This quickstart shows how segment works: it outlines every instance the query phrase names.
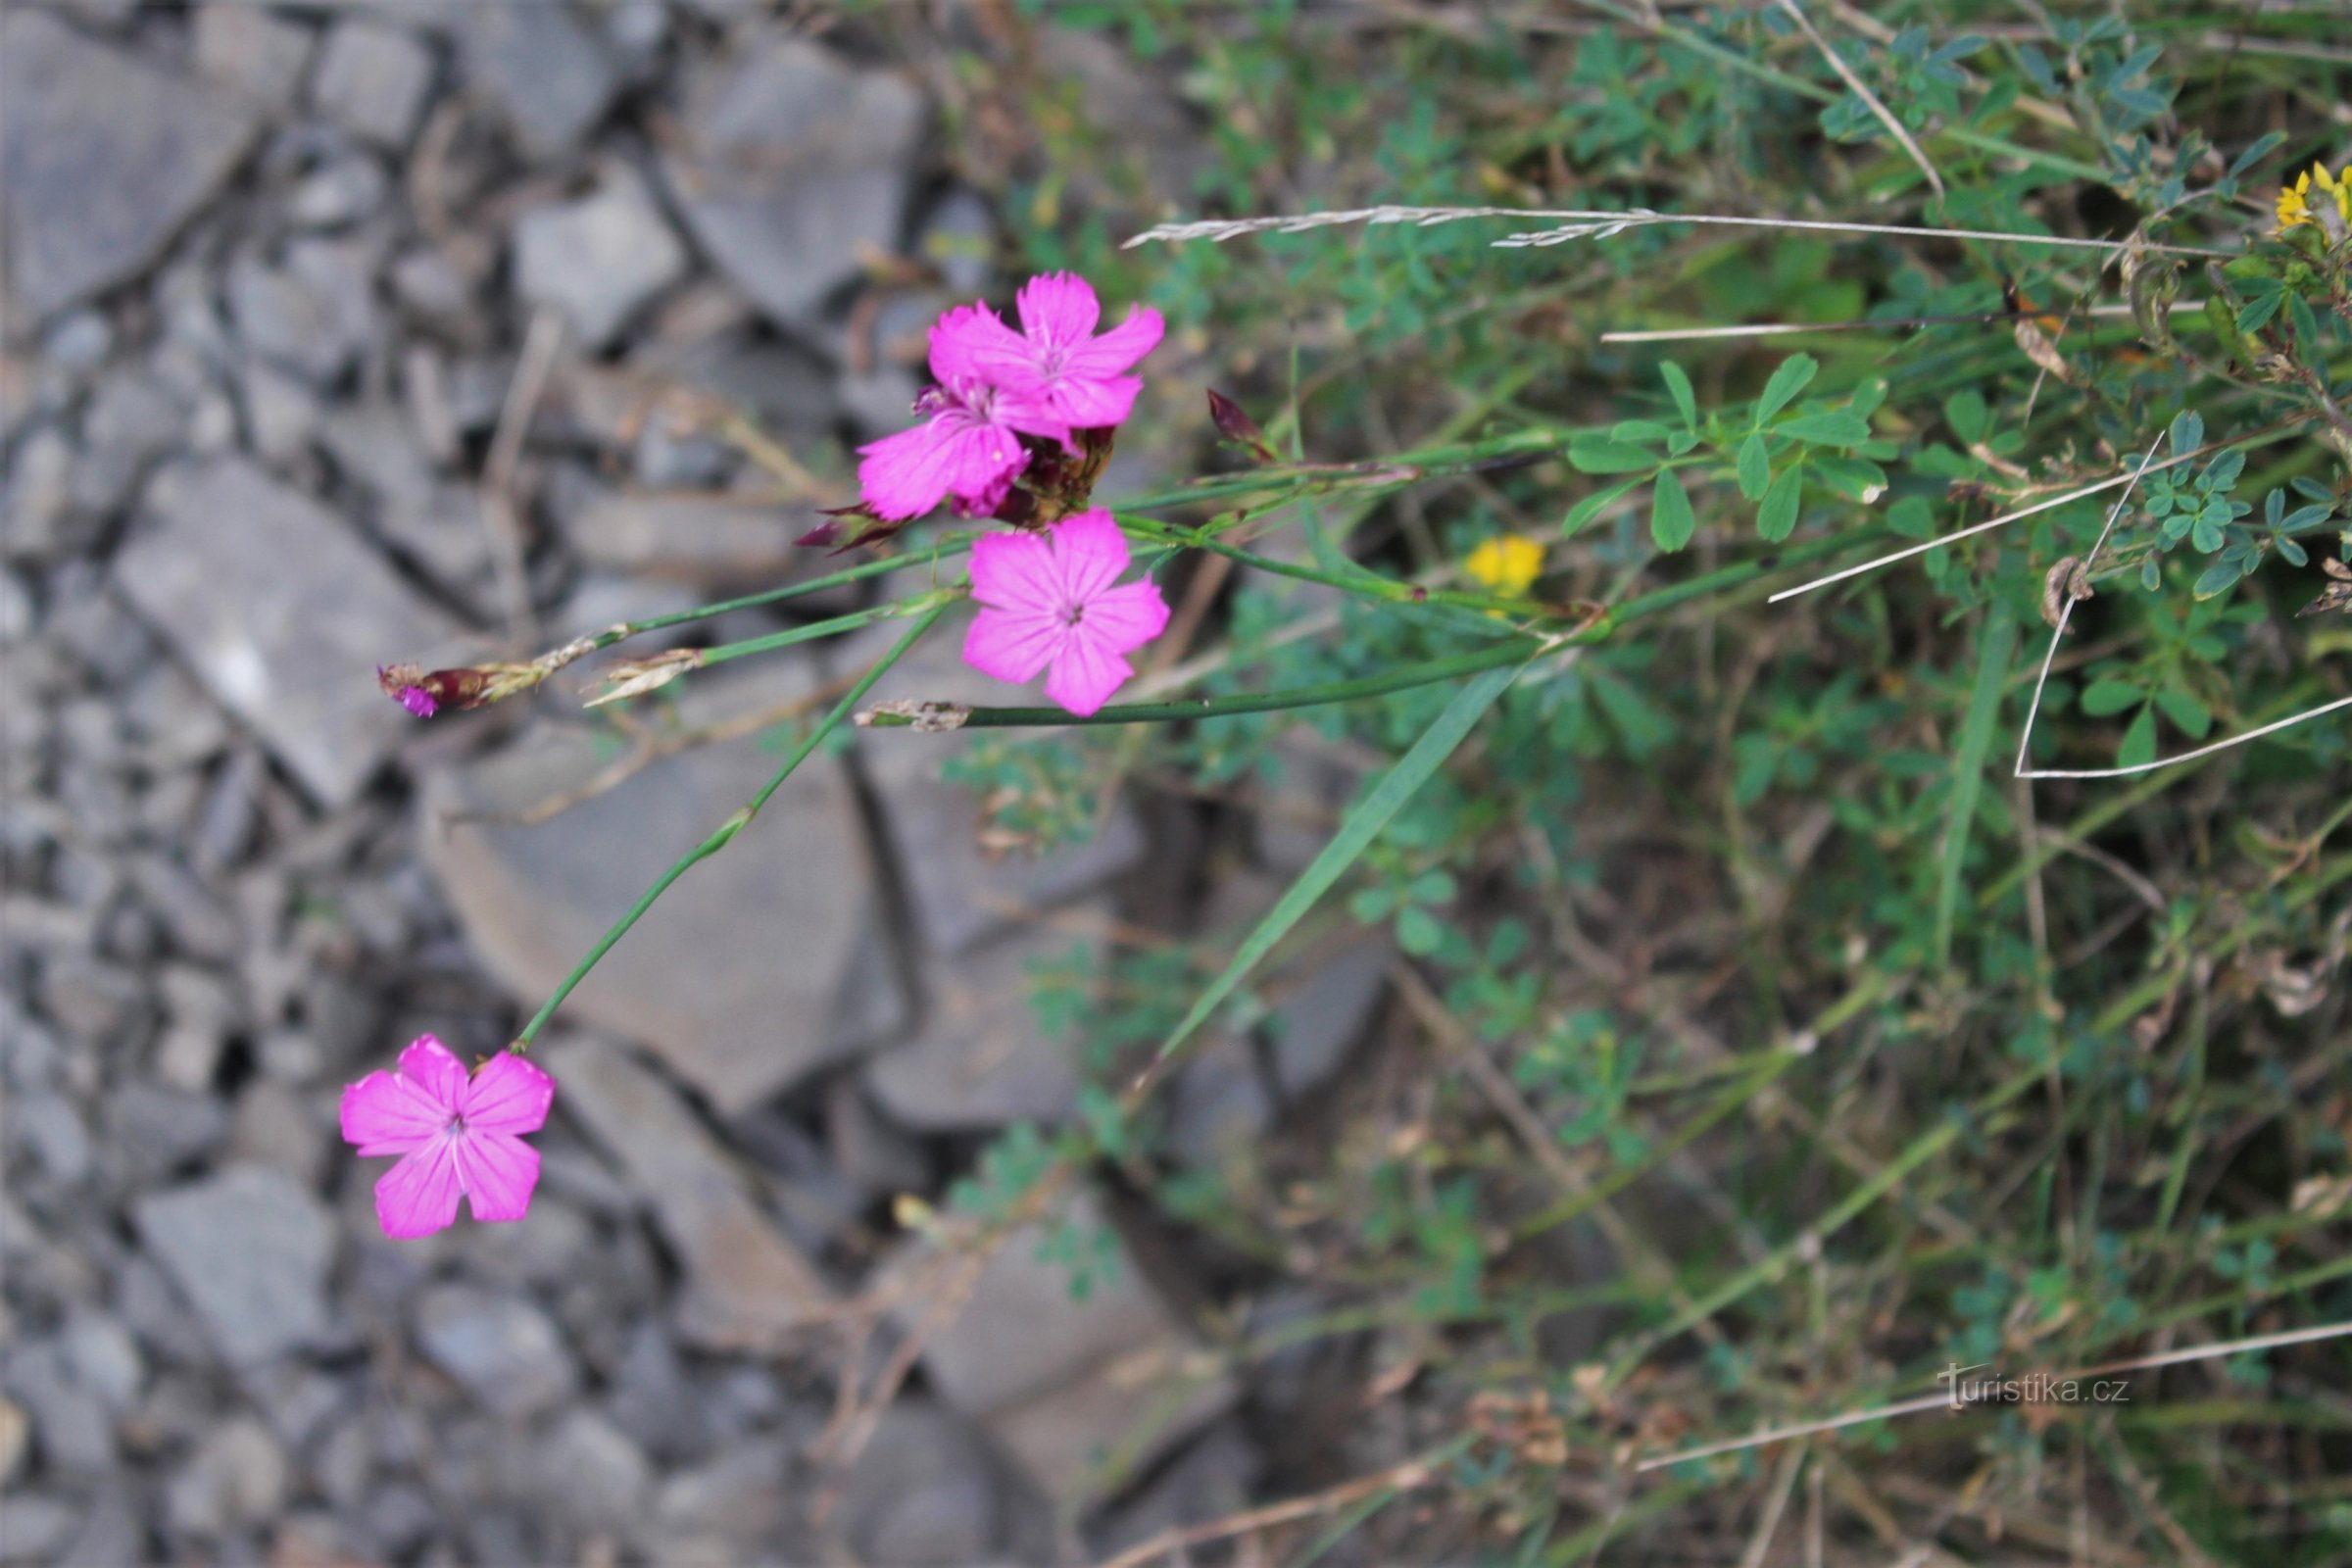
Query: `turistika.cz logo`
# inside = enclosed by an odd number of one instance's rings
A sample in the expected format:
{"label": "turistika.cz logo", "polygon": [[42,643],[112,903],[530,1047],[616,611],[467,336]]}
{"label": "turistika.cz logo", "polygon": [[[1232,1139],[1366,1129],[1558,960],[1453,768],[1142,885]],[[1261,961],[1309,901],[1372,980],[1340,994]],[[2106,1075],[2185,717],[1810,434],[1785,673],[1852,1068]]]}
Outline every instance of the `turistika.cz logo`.
{"label": "turistika.cz logo", "polygon": [[1967,1377],[1989,1362],[1963,1366],[1953,1363],[1935,1375],[1937,1382],[1945,1384],[1950,1409],[1957,1410],[1976,1404],[2058,1404],[2130,1402],[2128,1379],[2088,1379],[2037,1372],[2015,1377]]}

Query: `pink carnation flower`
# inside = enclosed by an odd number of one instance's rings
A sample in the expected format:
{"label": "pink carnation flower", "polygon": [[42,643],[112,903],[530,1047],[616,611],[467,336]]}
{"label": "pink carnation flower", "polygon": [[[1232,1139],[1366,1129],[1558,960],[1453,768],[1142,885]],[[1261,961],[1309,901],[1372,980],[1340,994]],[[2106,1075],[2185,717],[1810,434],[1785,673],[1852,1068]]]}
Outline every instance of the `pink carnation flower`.
{"label": "pink carnation flower", "polygon": [[[1143,382],[1127,372],[1158,344],[1165,328],[1157,311],[1139,306],[1118,326],[1096,336],[1101,305],[1090,283],[1072,272],[1034,276],[1019,292],[1016,303],[1023,332],[1016,334],[985,305],[972,305],[948,311],[933,327],[930,342],[933,373],[944,382],[962,380],[996,387],[1022,400],[1014,424],[1032,434],[1064,439],[1061,429],[1113,426],[1127,418]],[[1048,422],[1021,423],[1021,416]]]}
{"label": "pink carnation flower", "polygon": [[1008,682],[1026,682],[1050,667],[1045,691],[1059,706],[1079,716],[1095,713],[1134,671],[1124,656],[1161,633],[1170,612],[1157,587],[1148,579],[1114,585],[1131,561],[1128,546],[1109,513],[1092,508],[1061,520],[1046,535],[1005,531],[984,536],[973,545],[970,572],[974,598],[984,607],[970,626],[964,649],[965,662],[984,673]]}
{"label": "pink carnation flower", "polygon": [[362,1156],[400,1154],[400,1160],[378,1180],[375,1191],[378,1219],[386,1236],[403,1239],[426,1236],[455,1222],[461,1193],[467,1198],[476,1222],[521,1220],[539,1176],[540,1156],[520,1136],[543,1127],[556,1088],[548,1073],[516,1054],[501,1052],[472,1074],[433,1036],[423,1035],[402,1052],[397,1072],[376,1071],[346,1087],[341,1102],[341,1131]]}
{"label": "pink carnation flower", "polygon": [[1018,432],[1044,422],[1058,439],[1067,431],[1040,419],[1019,401],[985,385],[967,384],[928,389],[916,400],[915,411],[926,422],[862,447],[858,474],[863,501],[881,518],[897,521],[923,515],[952,495],[967,515],[993,513],[1030,459]]}

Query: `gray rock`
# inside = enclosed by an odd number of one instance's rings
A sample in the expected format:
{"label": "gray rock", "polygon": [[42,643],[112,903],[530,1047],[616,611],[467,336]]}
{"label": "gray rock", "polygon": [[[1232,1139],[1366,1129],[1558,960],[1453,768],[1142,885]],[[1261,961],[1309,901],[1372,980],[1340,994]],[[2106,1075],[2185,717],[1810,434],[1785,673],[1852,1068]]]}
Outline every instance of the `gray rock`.
{"label": "gray rock", "polygon": [[165,1489],[165,1517],[174,1533],[210,1539],[273,1519],[284,1505],[289,1481],[287,1456],[266,1425],[249,1415],[238,1415],[212,1429]]}
{"label": "gray rock", "polygon": [[389,403],[368,403],[335,410],[320,427],[321,441],[346,476],[356,481],[373,502],[368,514],[378,534],[445,589],[463,595],[488,588],[493,569],[489,532],[476,489],[444,479],[425,453],[405,412]]}
{"label": "gray rock", "polygon": [[[862,731],[859,752],[883,807],[888,833],[903,867],[917,924],[932,954],[952,956],[1040,911],[1089,892],[1142,861],[1146,848],[1140,820],[1123,799],[1116,801],[1091,838],[1040,856],[1017,850],[993,856],[982,846],[980,806],[970,789],[942,779],[941,766],[970,744],[959,736],[918,735],[911,731]],[[1008,700],[1008,688],[972,670],[959,660],[968,617],[953,613],[909,656],[878,680],[870,700],[912,699],[998,704]],[[845,667],[881,652],[878,639],[855,648]]]}
{"label": "gray rock", "polygon": [[818,551],[794,546],[794,540],[823,520],[808,506],[715,494],[622,494],[602,497],[565,519],[564,536],[594,567],[715,590],[771,586],[839,569]]}
{"label": "gray rock", "polygon": [[[685,273],[687,253],[637,177],[617,169],[596,192],[578,200],[533,210],[514,228],[514,261],[517,288],[525,300],[561,310],[583,344],[593,350],[608,346],[648,301]],[[540,9],[536,7],[486,7],[485,16]]]}
{"label": "gray rock", "polygon": [[1099,955],[1111,910],[1099,905],[1071,910],[1065,922],[1045,923],[1013,932],[934,965],[924,1024],[913,1038],[867,1061],[863,1079],[883,1109],[905,1126],[927,1132],[985,1129],[1020,1120],[1058,1121],[1071,1110],[1079,1084],[1076,1042],[1047,1038],[1031,1004],[1032,965],[1062,959],[1075,949]]}
{"label": "gray rock", "polygon": [[288,195],[287,216],[297,226],[320,229],[342,228],[368,217],[380,207],[389,190],[389,178],[380,160],[368,152],[356,150],[330,159],[304,176]]}
{"label": "gray rock", "polygon": [[209,1093],[188,1094],[141,1081],[122,1085],[107,1098],[103,1111],[114,1175],[134,1185],[158,1180],[216,1148],[227,1130],[227,1112]]}
{"label": "gray rock", "polygon": [[241,257],[229,270],[226,292],[238,334],[251,349],[320,389],[338,382],[372,339],[375,323],[372,290],[373,258],[367,241],[306,237],[288,245],[283,265],[271,267],[251,256]]}
{"label": "gray rock", "polygon": [[[1066,1236],[1073,1229],[1091,1268],[1084,1298],[1074,1295],[1072,1269],[1050,1251],[1054,1230],[1039,1225],[1015,1233],[994,1251],[962,1310],[925,1344],[921,1364],[944,1401],[981,1426],[1060,1507],[1077,1508],[1114,1487],[1232,1403],[1237,1390],[1224,1372],[1201,1370],[1200,1350],[1189,1331],[1143,1280],[1134,1259],[1089,1196],[1067,1199],[1051,1222]],[[928,1244],[917,1244],[884,1265],[885,1290],[905,1289],[913,1270],[938,1261]],[[906,1327],[930,1311],[929,1294],[917,1292],[893,1313]],[[1102,1464],[1115,1454],[1119,1469]]]}
{"label": "gray rock", "polygon": [[244,0],[208,0],[197,13],[194,25],[195,62],[199,73],[267,109],[281,110],[293,103],[317,41],[312,29]]}
{"label": "gray rock", "polygon": [[789,1481],[793,1468],[790,1446],[781,1439],[763,1439],[732,1445],[723,1456],[671,1477],[662,1486],[656,1499],[651,1526],[640,1542],[654,1561],[685,1568],[737,1562],[754,1548],[770,1547],[792,1527]]}
{"label": "gray rock", "polygon": [[54,425],[42,424],[32,429],[21,443],[10,465],[7,501],[10,523],[0,534],[0,546],[11,559],[46,560],[67,552],[74,543],[70,521],[75,455],[72,441]]}
{"label": "gray rock", "polygon": [[[850,1003],[853,951],[869,933],[873,894],[870,857],[841,764],[819,754],[808,760],[725,849],[679,879],[566,1001],[566,1016],[648,1045],[726,1114],[744,1109],[864,1044],[836,1011]],[[779,765],[775,751],[746,739],[677,755],[538,826],[449,821],[464,810],[514,811],[577,786],[610,761],[583,727],[540,728],[507,751],[432,777],[425,792],[424,818],[446,824],[426,840],[427,860],[489,969],[534,1006],[647,885],[752,799]],[[806,699],[814,682],[807,667],[777,654],[735,676],[716,669],[685,677],[678,718],[689,727],[758,717]]]}
{"label": "gray rock", "polygon": [[135,607],[171,641],[212,694],[255,729],[316,798],[332,807],[348,802],[414,720],[380,693],[372,676],[376,663],[406,658],[432,661],[457,649],[459,627],[414,595],[337,517],[240,460],[223,459],[183,476],[155,498],[161,525],[135,539],[116,558],[115,575]]}
{"label": "gray rock", "polygon": [[71,1535],[79,1516],[76,1510],[63,1499],[43,1494],[14,1490],[8,1496],[5,1543],[11,1557],[25,1561],[48,1561]]}
{"label": "gray rock", "polygon": [[117,1415],[128,1411],[138,1400],[146,1376],[145,1360],[129,1332],[115,1318],[95,1310],[74,1313],[62,1331],[60,1344],[64,1364],[74,1380],[99,1396]]}
{"label": "gray rock", "polygon": [[118,1461],[114,1418],[103,1396],[75,1379],[58,1343],[42,1340],[13,1348],[4,1370],[5,1381],[29,1425],[33,1448],[52,1474],[92,1475],[110,1472]]}
{"label": "gray rock", "polygon": [[93,1151],[88,1129],[79,1109],[68,1096],[50,1092],[14,1097],[4,1110],[11,1146],[29,1152],[46,1181],[70,1187],[88,1179],[93,1167]]}
{"label": "gray rock", "polygon": [[195,1310],[224,1359],[235,1365],[257,1363],[328,1339],[329,1323],[324,1288],[334,1243],[334,1230],[324,1210],[307,1190],[279,1171],[250,1167],[237,1167],[138,1200],[133,1211],[144,1247],[161,1262]]}
{"label": "gray rock", "polygon": [[920,256],[938,269],[949,292],[959,301],[969,300],[986,289],[991,276],[996,231],[993,214],[985,199],[969,188],[957,187],[940,198],[925,217],[917,246]]}
{"label": "gray rock", "polygon": [[617,69],[562,0],[505,0],[497,5],[467,2],[451,11],[463,72],[468,84],[489,99],[527,157],[544,161],[567,152],[603,116],[620,85]]}
{"label": "gray rock", "polygon": [[428,1358],[454,1378],[493,1413],[510,1419],[529,1416],[564,1403],[577,1390],[578,1369],[552,1320],[523,1297],[492,1294],[465,1285],[445,1285],[428,1291],[418,1304],[415,1319],[417,1342]]}
{"label": "gray rock", "polygon": [[924,1191],[932,1185],[932,1162],[919,1142],[879,1115],[855,1079],[846,1075],[830,1084],[826,1097],[826,1132],[831,1161],[842,1177],[870,1195],[884,1196]]}
{"label": "gray rock", "polygon": [[965,1424],[927,1400],[901,1399],[884,1412],[867,1446],[846,1475],[836,1519],[858,1560],[902,1568],[954,1568],[986,1559],[1001,1546],[1000,1481],[983,1445]]}
{"label": "gray rock", "polygon": [[657,1075],[609,1044],[585,1039],[555,1043],[545,1053],[564,1105],[622,1165],[653,1207],[656,1224],[687,1272],[687,1288],[679,1309],[680,1330],[690,1342],[716,1349],[768,1347],[829,1305],[832,1295],[817,1272],[753,1200],[729,1156],[706,1132],[682,1098]]}
{"label": "gray rock", "polygon": [[328,34],[312,82],[312,100],[319,109],[364,137],[395,150],[405,148],[413,134],[432,81],[434,61],[428,48],[405,31],[363,18],[347,16],[335,22]]}
{"label": "gray rock", "polygon": [[651,1484],[651,1469],[645,1454],[630,1438],[603,1417],[585,1409],[575,1409],[564,1415],[539,1443],[534,1458],[540,1495],[548,1512],[577,1531],[620,1531],[639,1522]]}
{"label": "gray rock", "polygon": [[1250,1504],[1251,1488],[1263,1467],[1262,1458],[1236,1419],[1221,1420],[1161,1470],[1137,1495],[1124,1501],[1096,1534],[1097,1557],[1110,1557],[1163,1532],[1237,1514]]}
{"label": "gray rock", "polygon": [[178,443],[188,423],[188,408],[149,374],[136,368],[126,368],[101,381],[82,419],[85,451],[74,476],[74,499],[79,510],[104,516],[118,511],[127,500],[153,462]]}
{"label": "gray rock", "polygon": [[0,14],[0,145],[5,147],[4,178],[8,271],[19,317],[34,321],[136,275],[147,268],[242,161],[259,127],[254,115],[231,96],[152,69],[81,35],[41,11],[13,5]]}
{"label": "gray rock", "polygon": [[240,374],[240,392],[247,439],[255,453],[272,466],[285,466],[306,452],[318,429],[320,415],[317,395],[299,379],[281,371],[257,356],[244,359]]}
{"label": "gray rock", "polygon": [[730,280],[778,321],[805,320],[826,294],[858,275],[864,252],[896,250],[908,194],[911,167],[925,131],[928,111],[920,92],[897,74],[857,69],[816,44],[773,30],[756,39],[743,60],[722,75],[696,83],[680,145],[662,159],[663,175],[701,245]]}
{"label": "gray rock", "polygon": [[46,362],[75,371],[87,371],[102,364],[112,351],[115,339],[114,330],[106,316],[92,308],[82,307],[73,311],[58,319],[42,336],[41,355]]}

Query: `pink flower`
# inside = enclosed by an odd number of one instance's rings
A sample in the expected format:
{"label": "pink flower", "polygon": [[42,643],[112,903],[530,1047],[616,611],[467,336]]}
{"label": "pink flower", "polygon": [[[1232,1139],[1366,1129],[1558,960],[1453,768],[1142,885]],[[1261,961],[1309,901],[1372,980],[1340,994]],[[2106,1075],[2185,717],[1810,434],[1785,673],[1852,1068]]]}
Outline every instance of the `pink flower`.
{"label": "pink flower", "polygon": [[397,1072],[376,1071],[346,1087],[341,1102],[341,1133],[365,1156],[399,1154],[403,1157],[376,1182],[378,1221],[388,1237],[407,1239],[428,1235],[453,1223],[464,1193],[478,1223],[521,1220],[539,1176],[540,1156],[520,1136],[544,1125],[556,1090],[545,1071],[516,1054],[502,1052],[471,1074],[434,1036],[423,1035],[402,1052]]}
{"label": "pink flower", "polygon": [[916,401],[915,411],[926,422],[862,447],[858,475],[864,503],[882,518],[897,521],[922,515],[952,495],[966,515],[993,513],[1030,458],[1017,432],[1041,422],[1025,405],[982,384],[928,388]]}
{"label": "pink flower", "polygon": [[1096,712],[1134,670],[1123,656],[1152,639],[1164,628],[1170,612],[1156,586],[1148,579],[1113,586],[1131,559],[1127,543],[1109,514],[1093,508],[1063,519],[1046,535],[1012,532],[989,534],[974,543],[970,570],[974,598],[983,606],[967,634],[963,657],[969,665],[997,679],[1024,683],[1051,666],[1045,691],[1054,702],[1080,717]]}
{"label": "pink flower", "polygon": [[1023,332],[1016,334],[990,309],[978,304],[948,311],[933,327],[930,342],[933,373],[944,382],[959,379],[992,386],[1021,398],[1014,424],[1028,433],[1066,440],[1061,430],[1019,420],[1034,416],[1070,429],[1117,425],[1128,416],[1143,382],[1127,372],[1157,345],[1165,331],[1162,317],[1149,306],[1134,309],[1124,322],[1098,336],[1100,303],[1090,283],[1072,272],[1036,275],[1021,289],[1016,302]]}

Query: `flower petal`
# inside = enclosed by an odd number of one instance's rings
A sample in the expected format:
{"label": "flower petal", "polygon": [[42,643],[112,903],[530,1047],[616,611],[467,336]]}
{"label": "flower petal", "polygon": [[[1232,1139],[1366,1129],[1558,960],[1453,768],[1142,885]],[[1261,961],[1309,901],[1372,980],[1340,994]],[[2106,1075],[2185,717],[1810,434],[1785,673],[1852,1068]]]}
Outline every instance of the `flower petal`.
{"label": "flower petal", "polygon": [[433,1102],[454,1110],[462,1095],[467,1074],[465,1064],[434,1036],[426,1034],[418,1037],[402,1052],[398,1064],[401,1075],[413,1083]]}
{"label": "flower petal", "polygon": [[1125,570],[1131,558],[1128,544],[1110,514],[1100,508],[1091,508],[1057,522],[1051,531],[1052,549],[1058,567],[1059,606],[1082,607],[1106,588]]}
{"label": "flower petal", "polygon": [[1052,382],[1044,401],[1053,417],[1070,427],[1083,428],[1118,425],[1127,419],[1144,385],[1140,377],[1123,375],[1096,379],[1067,368]]}
{"label": "flower petal", "polygon": [[380,1069],[344,1088],[340,1110],[342,1136],[365,1155],[405,1153],[440,1135],[452,1121],[450,1111],[427,1097],[411,1080]]}
{"label": "flower petal", "polygon": [[540,1152],[516,1137],[470,1128],[454,1142],[454,1152],[462,1183],[474,1221],[488,1223],[518,1221],[524,1217],[540,1172]]}
{"label": "flower petal", "polygon": [[858,474],[862,501],[882,518],[897,521],[916,517],[935,509],[948,493],[951,481],[951,459],[947,447],[947,433],[936,418],[862,447]]}
{"label": "flower petal", "polygon": [[1034,534],[1007,531],[985,534],[974,543],[969,569],[975,599],[984,605],[1004,609],[1053,614],[1062,609],[1061,576],[1054,550],[1046,539]]}
{"label": "flower petal", "polygon": [[1163,632],[1171,612],[1156,584],[1147,579],[1108,588],[1086,603],[1082,618],[1073,631],[1073,637],[1100,644],[1110,652],[1124,654],[1144,645]]}
{"label": "flower petal", "polygon": [[1026,611],[1005,611],[985,607],[974,618],[967,633],[963,655],[966,664],[994,678],[1019,684],[1032,680],[1059,654],[1071,629],[1055,615]]}
{"label": "flower petal", "polygon": [[555,1082],[543,1069],[511,1050],[494,1055],[466,1083],[459,1112],[469,1132],[514,1135],[535,1131],[544,1125],[556,1092]]}
{"label": "flower petal", "polygon": [[1036,275],[1020,290],[1016,303],[1024,333],[1035,345],[1066,348],[1087,342],[1100,318],[1100,303],[1092,287],[1083,277],[1069,271]]}
{"label": "flower petal", "polygon": [[952,308],[941,316],[929,332],[929,362],[933,376],[944,385],[970,383],[1007,389],[1033,387],[1040,379],[1035,348],[983,304]]}
{"label": "flower petal", "polygon": [[1050,673],[1046,685],[1047,696],[1072,713],[1084,717],[1100,710],[1114,691],[1134,673],[1127,661],[1102,641],[1078,635],[1067,639]]}
{"label": "flower petal", "polygon": [[394,1239],[414,1239],[441,1230],[455,1221],[461,1190],[460,1173],[450,1138],[437,1138],[402,1157],[375,1185],[375,1203],[383,1234]]}
{"label": "flower petal", "polygon": [[1099,336],[1075,344],[1063,360],[1065,373],[1099,381],[1129,370],[1158,345],[1165,333],[1164,318],[1152,307],[1136,307],[1125,320]]}

